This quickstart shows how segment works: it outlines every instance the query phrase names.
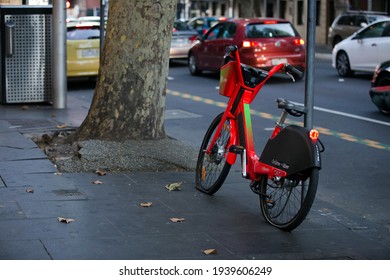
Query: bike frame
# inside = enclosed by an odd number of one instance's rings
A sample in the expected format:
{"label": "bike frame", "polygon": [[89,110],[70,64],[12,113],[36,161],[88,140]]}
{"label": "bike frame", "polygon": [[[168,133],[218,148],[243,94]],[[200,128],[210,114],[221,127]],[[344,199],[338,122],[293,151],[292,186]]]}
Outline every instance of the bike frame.
{"label": "bike frame", "polygon": [[[207,149],[206,153],[210,154],[212,149],[227,119],[230,123],[230,132],[231,136],[227,145],[228,149],[234,146],[242,148],[241,156],[242,166],[242,176],[253,181],[259,180],[261,175],[267,175],[269,179],[276,176],[280,177],[284,177],[288,174],[282,170],[261,162],[260,162],[255,150],[250,109],[250,105],[256,97],[258,93],[267,80],[284,67],[283,63],[275,66],[269,71],[267,77],[259,84],[253,88],[245,85],[239,56],[236,51],[231,54],[234,60],[230,61],[220,69],[224,72],[224,68],[231,67],[229,71],[232,71],[230,78],[237,82],[227,82],[224,90],[230,98],[221,120],[211,141]],[[233,165],[236,161],[237,153],[229,150],[226,159],[228,164]],[[281,125],[277,124],[272,134],[271,138],[275,137],[281,130]]]}

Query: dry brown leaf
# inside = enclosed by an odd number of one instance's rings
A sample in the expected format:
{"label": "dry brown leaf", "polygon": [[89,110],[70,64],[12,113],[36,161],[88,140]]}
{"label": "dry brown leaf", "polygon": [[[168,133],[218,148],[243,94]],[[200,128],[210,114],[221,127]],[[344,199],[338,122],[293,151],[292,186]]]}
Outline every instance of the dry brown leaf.
{"label": "dry brown leaf", "polygon": [[93,184],[103,184],[103,182],[99,180],[94,180],[90,182]]}
{"label": "dry brown leaf", "polygon": [[65,223],[67,224],[75,221],[75,220],[70,218],[58,217],[58,221],[61,223]]}
{"label": "dry brown leaf", "polygon": [[60,124],[56,126],[56,127],[60,129],[66,128],[69,126],[66,124]]}
{"label": "dry brown leaf", "polygon": [[57,116],[56,113],[52,112],[51,115],[51,117],[55,118]]}
{"label": "dry brown leaf", "polygon": [[175,223],[183,222],[187,220],[184,218],[170,218],[171,221]]}
{"label": "dry brown leaf", "polygon": [[29,106],[28,105],[24,105],[20,108],[23,110],[28,110],[29,108]]}
{"label": "dry brown leaf", "polygon": [[217,250],[215,249],[205,249],[207,250],[203,250],[203,253],[207,255],[213,254],[217,254]]}
{"label": "dry brown leaf", "polygon": [[100,176],[105,176],[107,174],[106,171],[102,170],[96,170],[95,173],[96,173]]}
{"label": "dry brown leaf", "polygon": [[26,192],[29,193],[34,193],[34,189],[26,189]]}
{"label": "dry brown leaf", "polygon": [[141,205],[139,206],[144,207],[151,207],[153,203],[151,202],[143,202],[139,204]]}
{"label": "dry brown leaf", "polygon": [[181,188],[182,182],[175,182],[177,183],[172,183],[165,185],[165,188],[169,191],[176,191],[181,190]]}

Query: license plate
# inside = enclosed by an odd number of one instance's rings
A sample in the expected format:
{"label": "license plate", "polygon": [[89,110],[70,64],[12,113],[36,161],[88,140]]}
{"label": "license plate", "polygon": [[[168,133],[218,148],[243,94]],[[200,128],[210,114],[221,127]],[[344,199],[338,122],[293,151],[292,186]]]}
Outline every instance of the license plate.
{"label": "license plate", "polygon": [[99,49],[83,49],[82,51],[81,49],[80,56],[83,58],[91,58],[98,57],[99,55]]}
{"label": "license plate", "polygon": [[287,63],[287,59],[285,58],[281,58],[277,59],[272,59],[272,65],[277,65],[281,63]]}

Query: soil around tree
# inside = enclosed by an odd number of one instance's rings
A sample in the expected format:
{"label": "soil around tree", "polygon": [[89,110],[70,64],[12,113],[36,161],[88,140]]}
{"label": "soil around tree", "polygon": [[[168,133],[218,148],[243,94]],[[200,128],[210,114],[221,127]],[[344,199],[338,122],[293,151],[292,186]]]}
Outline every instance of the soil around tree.
{"label": "soil around tree", "polygon": [[176,171],[194,171],[196,166],[197,152],[194,148],[190,147],[175,139],[169,137],[157,140],[128,140],[119,142],[96,140],[90,140],[70,143],[66,143],[65,139],[72,131],[58,131],[36,135],[31,135],[31,138],[38,146],[56,166],[59,172],[66,173],[93,173],[98,171],[111,172],[132,172],[145,171],[161,172]]}

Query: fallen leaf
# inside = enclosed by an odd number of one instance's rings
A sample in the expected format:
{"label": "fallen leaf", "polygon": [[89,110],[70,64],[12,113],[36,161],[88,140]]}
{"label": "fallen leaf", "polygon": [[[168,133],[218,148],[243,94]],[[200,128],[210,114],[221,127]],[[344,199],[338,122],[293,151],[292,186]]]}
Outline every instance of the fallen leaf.
{"label": "fallen leaf", "polygon": [[24,105],[20,108],[23,110],[28,110],[29,108],[29,106],[25,105]]}
{"label": "fallen leaf", "polygon": [[144,207],[151,207],[153,203],[151,202],[144,202],[139,204],[141,205],[139,206]]}
{"label": "fallen leaf", "polygon": [[26,192],[29,193],[34,193],[34,189],[26,189]]}
{"label": "fallen leaf", "polygon": [[103,184],[103,182],[99,180],[94,180],[90,182],[93,184]]}
{"label": "fallen leaf", "polygon": [[181,188],[182,182],[177,182],[175,183],[171,183],[166,185],[165,188],[169,191],[174,191],[181,190]]}
{"label": "fallen leaf", "polygon": [[52,112],[51,115],[51,117],[54,117],[52,118],[56,117],[56,113]]}
{"label": "fallen leaf", "polygon": [[171,221],[175,223],[183,222],[187,220],[184,218],[170,218]]}
{"label": "fallen leaf", "polygon": [[56,127],[60,129],[66,128],[69,126],[66,124],[60,124],[56,126]]}
{"label": "fallen leaf", "polygon": [[65,223],[67,224],[75,221],[75,220],[70,218],[58,217],[58,221],[61,223]]}
{"label": "fallen leaf", "polygon": [[215,249],[205,249],[207,250],[203,250],[203,253],[207,255],[213,254],[217,254],[217,250]]}
{"label": "fallen leaf", "polygon": [[96,173],[100,176],[105,176],[107,174],[106,171],[102,170],[98,170],[94,172]]}

